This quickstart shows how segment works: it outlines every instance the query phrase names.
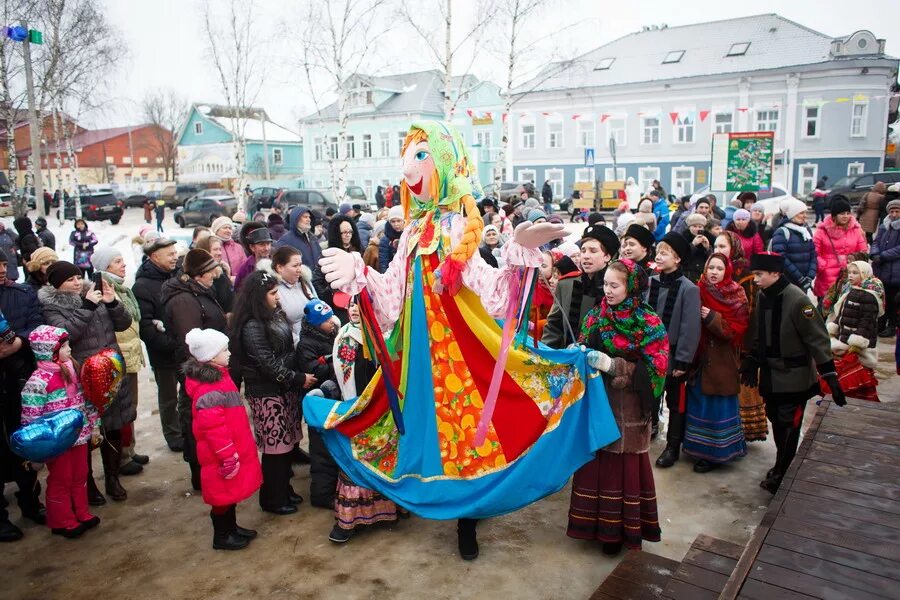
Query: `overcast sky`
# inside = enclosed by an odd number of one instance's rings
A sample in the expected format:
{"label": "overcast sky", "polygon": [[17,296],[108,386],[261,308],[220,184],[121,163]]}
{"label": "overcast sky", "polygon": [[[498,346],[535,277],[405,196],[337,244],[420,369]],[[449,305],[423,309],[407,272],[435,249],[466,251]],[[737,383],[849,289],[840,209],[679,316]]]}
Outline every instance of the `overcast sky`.
{"label": "overcast sky", "polygon": [[[845,35],[864,28],[887,40],[887,54],[900,57],[900,32],[896,32],[898,12],[896,0],[756,0],[750,3],[715,0],[691,0],[683,3],[669,0],[633,0],[629,3],[597,0],[548,0],[549,7],[530,34],[548,33],[567,25],[577,23],[556,41],[563,52],[586,51],[651,24],[673,26],[773,12],[830,36]],[[93,118],[95,126],[116,126],[140,123],[139,102],[144,93],[157,88],[175,88],[190,102],[224,100],[208,59],[201,15],[202,0],[104,0],[111,24],[118,29],[128,49],[128,57],[113,76],[113,103],[104,114]],[[256,104],[264,107],[275,121],[296,129],[296,118],[312,112],[313,106],[300,71],[291,61],[292,33],[300,28],[292,14],[292,2],[285,0],[258,0],[258,32],[272,54],[264,88]],[[383,46],[379,60],[390,73],[432,67],[413,34],[399,24]],[[472,70],[477,76],[501,83],[505,78],[503,64],[487,52],[480,52]],[[476,0],[454,0],[454,14],[459,16],[460,32],[470,24]],[[438,0],[417,0],[416,6],[426,6]],[[466,49],[470,53],[476,49],[475,42]],[[457,68],[463,68],[468,60],[462,59]]]}

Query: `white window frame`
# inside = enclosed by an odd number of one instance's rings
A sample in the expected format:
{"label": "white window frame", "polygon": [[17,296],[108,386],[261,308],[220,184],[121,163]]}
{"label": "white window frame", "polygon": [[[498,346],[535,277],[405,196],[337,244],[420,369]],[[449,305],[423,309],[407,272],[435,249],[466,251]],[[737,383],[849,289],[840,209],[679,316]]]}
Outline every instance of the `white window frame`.
{"label": "white window frame", "polygon": [[583,167],[575,169],[575,183],[584,182],[593,182],[594,178],[594,168],[590,167]]}
{"label": "white window frame", "polygon": [[[139,164],[144,165],[149,163],[148,157],[141,156],[143,157],[139,157]],[[59,164],[59,162],[57,159],[57,164]]]}
{"label": "white window frame", "polygon": [[273,147],[272,150],[272,157],[273,165],[278,166],[282,166],[284,163],[284,153],[283,148],[279,147]]}
{"label": "white window frame", "polygon": [[[850,132],[850,138],[862,138],[866,137],[868,110],[868,100],[860,101],[854,100],[851,107]],[[855,114],[857,107],[863,107],[860,115]]]}
{"label": "white window frame", "polygon": [[[684,195],[693,194],[695,182],[695,167],[683,165],[671,168],[671,193],[672,193],[679,197]],[[675,177],[678,171],[690,171],[690,178],[687,186],[681,185],[679,184],[687,180],[684,178]]]}
{"label": "white window frame", "polygon": [[847,176],[853,176],[858,175],[865,172],[865,163],[861,162],[852,162],[848,163],[847,170]]}
{"label": "white window frame", "polygon": [[[641,118],[641,137],[640,139],[641,145],[659,145],[661,142],[661,116],[646,116]],[[652,132],[650,136],[650,141],[647,141],[647,133],[652,131],[655,130],[655,142],[653,138]],[[647,121],[654,120],[656,121],[655,125],[649,125]]]}
{"label": "white window frame", "polygon": [[397,131],[398,141],[398,157],[401,157],[403,152],[403,145],[405,141],[408,131]]}
{"label": "white window frame", "polygon": [[362,139],[362,152],[363,158],[372,158],[373,153],[372,142],[372,138],[371,134],[363,134]]}
{"label": "white window frame", "polygon": [[604,181],[626,181],[626,167],[616,167],[616,173],[613,172],[613,167],[606,167],[604,170]]}
{"label": "white window frame", "polygon": [[335,161],[338,157],[338,151],[339,147],[338,143],[338,136],[332,136],[329,138],[328,153],[328,158]]}
{"label": "white window frame", "polygon": [[595,148],[596,129],[594,121],[592,119],[576,120],[576,140],[578,148]]}
{"label": "white window frame", "polygon": [[[535,149],[536,135],[536,125],[533,121],[519,122],[519,149],[526,150],[531,150]],[[531,131],[526,133],[525,129],[526,127],[530,127]]]}
{"label": "white window frame", "polygon": [[[545,169],[544,174],[544,179],[549,181],[553,192],[553,198],[555,199],[564,197],[565,189],[565,173],[564,169],[556,168]],[[558,179],[554,176],[558,175]]]}
{"label": "white window frame", "polygon": [[[802,163],[798,165],[797,178],[798,185],[797,188],[797,194],[800,196],[805,196],[811,193],[815,188],[818,178],[818,163]],[[804,169],[810,167],[813,169],[811,177],[804,177]]]}
{"label": "white window frame", "polygon": [[517,181],[520,183],[525,183],[533,181],[536,181],[536,169],[519,169],[517,172]]}
{"label": "white window frame", "polygon": [[546,120],[547,137],[546,138],[546,147],[549,149],[562,149],[564,142],[564,138],[563,134],[564,126],[561,119]]}
{"label": "white window frame", "polygon": [[[815,105],[804,105],[802,108],[803,112],[802,117],[802,126],[801,137],[804,139],[817,139],[820,137],[821,127],[821,106]],[[814,133],[811,135],[807,132],[811,121],[814,126]],[[809,111],[814,109],[815,113],[815,116],[810,116]]]}
{"label": "white window frame", "polygon": [[345,139],[346,159],[356,159],[355,140],[355,135],[345,135]]}
{"label": "white window frame", "polygon": [[[713,117],[713,133],[730,133],[734,131],[734,112],[730,110],[719,110],[714,112]],[[719,116],[722,116],[727,114],[728,118],[728,123],[718,121]]]}
{"label": "white window frame", "polygon": [[614,138],[617,148],[620,147],[625,146],[627,142],[627,119],[624,117],[612,117],[606,120],[607,128],[607,132],[605,144],[608,144],[609,139]]}
{"label": "white window frame", "polygon": [[[774,131],[777,138],[778,137],[781,113],[778,108],[766,107],[762,108],[754,109],[754,127],[755,131]],[[774,127],[771,126],[773,122],[772,117],[772,113],[774,113]],[[765,113],[765,118],[760,117],[761,113]]]}
{"label": "white window frame", "polygon": [[[122,163],[125,164],[131,164],[132,161],[130,156],[123,156],[122,159]],[[46,164],[48,159],[44,159],[44,163]]]}
{"label": "white window frame", "polygon": [[194,131],[195,135],[203,135],[203,123],[200,121],[196,121],[194,124]]}
{"label": "white window frame", "polygon": [[492,131],[488,128],[478,128],[473,133],[473,143],[479,145],[483,149],[487,148],[488,149],[492,147]]}
{"label": "white window frame", "polygon": [[379,132],[380,150],[380,156],[385,158],[390,156],[390,136],[389,132]]}
{"label": "white window frame", "polygon": [[314,161],[320,161],[324,160],[324,143],[322,137],[315,137],[314,140]]}
{"label": "white window frame", "polygon": [[678,144],[693,144],[696,138],[695,133],[695,118],[687,114],[683,116],[679,115],[676,119],[673,125],[673,143]]}
{"label": "white window frame", "polygon": [[[642,194],[646,194],[649,190],[653,180],[660,180],[661,176],[661,171],[659,167],[646,166],[638,168],[638,182],[639,188]],[[648,173],[652,173],[652,176],[648,176]]]}
{"label": "white window frame", "polygon": [[369,197],[374,198],[375,194],[375,190],[374,181],[370,179],[365,179],[363,187]]}

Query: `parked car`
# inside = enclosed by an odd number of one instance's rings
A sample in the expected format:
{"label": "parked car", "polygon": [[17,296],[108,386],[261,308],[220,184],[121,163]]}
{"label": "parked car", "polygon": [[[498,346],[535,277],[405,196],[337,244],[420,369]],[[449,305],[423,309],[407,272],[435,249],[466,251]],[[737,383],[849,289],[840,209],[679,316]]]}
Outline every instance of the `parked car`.
{"label": "parked car", "polygon": [[[768,221],[771,223],[779,212],[779,207],[782,200],[792,196],[786,189],[786,186],[777,183],[772,185],[770,190],[756,192],[758,202],[764,205],[764,212]],[[737,199],[741,192],[734,192],[728,200]],[[724,210],[724,205],[718,207]]]}
{"label": "parked car", "polygon": [[8,217],[14,215],[14,208],[12,202],[11,195],[8,193],[0,193],[0,217]]}
{"label": "parked car", "polygon": [[162,192],[160,197],[165,202],[167,206],[175,207],[182,206],[185,200],[206,189],[206,186],[195,184],[178,184],[167,186]]}
{"label": "parked car", "polygon": [[[81,214],[84,219],[90,221],[110,220],[114,225],[119,223],[124,212],[124,203],[112,193],[107,191],[95,191],[81,194]],[[75,196],[70,196],[65,202],[64,219],[75,219]],[[57,218],[59,213],[57,208]]]}
{"label": "parked car", "polygon": [[359,204],[365,208],[367,207],[371,209],[365,192],[363,188],[359,186],[352,185],[346,187],[345,196],[348,197],[351,204]]}
{"label": "parked car", "polygon": [[300,190],[284,190],[277,200],[283,204],[291,208],[300,205],[306,206],[311,209],[324,214],[327,209],[330,208],[338,212],[339,208],[339,203],[331,191],[322,189],[317,190],[311,189],[304,189]]}
{"label": "parked car", "polygon": [[148,198],[148,194],[139,193],[127,194],[124,200],[124,205],[126,208],[137,207],[143,207]]}
{"label": "parked car", "polygon": [[251,202],[256,205],[260,209],[271,209],[273,204],[280,193],[284,188],[274,187],[260,187],[252,190]]}
{"label": "parked car", "polygon": [[232,217],[237,210],[237,200],[232,194],[219,190],[206,190],[193,196],[185,201],[183,206],[176,209],[173,215],[175,222],[181,227],[193,225],[211,225],[214,220],[221,216]]}
{"label": "parked car", "polygon": [[900,171],[884,171],[880,172],[867,173],[839,178],[826,190],[825,205],[828,210],[832,200],[838,198],[845,200],[853,206],[857,205],[865,194],[872,189],[876,182],[882,181],[888,186],[900,181]]}
{"label": "parked car", "polygon": [[525,184],[516,182],[500,182],[499,194],[497,188],[497,184],[493,183],[489,183],[483,188],[485,196],[499,199],[503,203],[509,203],[514,198],[518,197],[523,192],[528,192],[530,197],[535,197],[533,190],[529,190],[530,186],[526,187]]}

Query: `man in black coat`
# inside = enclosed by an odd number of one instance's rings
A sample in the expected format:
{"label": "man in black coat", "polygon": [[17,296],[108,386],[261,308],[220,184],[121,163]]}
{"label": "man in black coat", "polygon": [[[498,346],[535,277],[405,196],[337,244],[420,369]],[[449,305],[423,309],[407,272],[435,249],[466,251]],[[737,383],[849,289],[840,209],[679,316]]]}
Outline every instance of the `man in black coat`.
{"label": "man in black coat", "polygon": [[183,438],[177,412],[178,363],[175,356],[180,344],[168,332],[165,323],[165,311],[161,296],[162,285],[174,275],[177,262],[177,252],[174,240],[159,238],[146,245],[144,250],[148,258],[137,270],[132,290],[138,302],[141,314],[139,326],[140,337],[145,344],[158,389],[159,413],[163,434],[167,444],[173,452],[183,451]]}
{"label": "man in black coat", "polygon": [[19,489],[15,494],[23,516],[39,524],[46,523],[45,512],[39,500],[41,487],[35,471],[26,466],[24,459],[13,454],[8,445],[9,436],[21,426],[21,391],[36,366],[28,341],[29,334],[38,326],[45,323],[36,294],[30,286],[15,283],[6,278],[7,266],[10,258],[0,249],[0,309],[10,331],[0,331],[0,336],[10,341],[0,340],[0,476],[0,542],[16,541],[23,536],[22,531],[10,522],[5,498],[3,493],[6,481],[15,481]]}
{"label": "man in black coat", "polygon": [[55,251],[56,247],[55,236],[47,227],[47,220],[43,217],[38,217],[35,221],[35,231],[43,246]]}

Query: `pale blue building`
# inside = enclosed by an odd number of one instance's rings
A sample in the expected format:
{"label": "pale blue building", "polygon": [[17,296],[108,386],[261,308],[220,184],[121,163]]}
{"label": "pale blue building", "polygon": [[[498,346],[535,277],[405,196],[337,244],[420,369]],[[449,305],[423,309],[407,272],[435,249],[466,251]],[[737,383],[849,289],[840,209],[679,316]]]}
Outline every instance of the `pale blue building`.
{"label": "pale blue building", "polygon": [[[347,158],[346,185],[362,186],[369,199],[373,199],[377,186],[398,185],[401,177],[399,156],[401,147],[411,122],[426,119],[444,119],[444,91],[443,76],[437,69],[387,76],[354,75],[350,79],[351,87],[349,116],[344,153]],[[499,152],[502,104],[499,85],[469,75],[454,79],[452,88],[460,91],[452,121],[457,126],[476,158],[481,182],[488,183]],[[339,130],[337,104],[332,104],[300,121],[302,138],[307,141],[308,150],[304,155],[304,177],[307,185],[314,188],[330,188],[333,168],[337,168],[337,162],[331,158],[339,156]]]}
{"label": "pale blue building", "polygon": [[234,111],[230,107],[201,103],[192,104],[188,119],[177,136],[178,160],[177,179],[179,183],[225,183],[235,180],[238,176],[234,141],[239,137],[238,129],[243,128],[245,165],[243,169],[245,180],[303,181],[303,147],[300,135],[281,126],[270,120],[263,109],[253,108],[242,110],[239,118],[232,118]]}

